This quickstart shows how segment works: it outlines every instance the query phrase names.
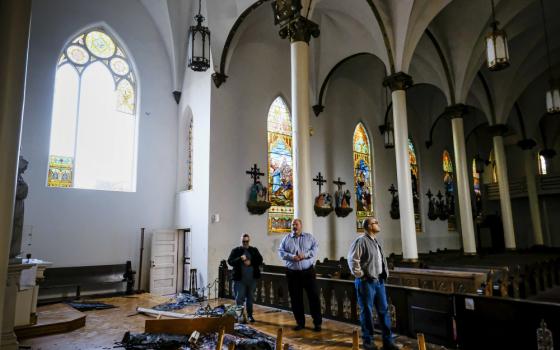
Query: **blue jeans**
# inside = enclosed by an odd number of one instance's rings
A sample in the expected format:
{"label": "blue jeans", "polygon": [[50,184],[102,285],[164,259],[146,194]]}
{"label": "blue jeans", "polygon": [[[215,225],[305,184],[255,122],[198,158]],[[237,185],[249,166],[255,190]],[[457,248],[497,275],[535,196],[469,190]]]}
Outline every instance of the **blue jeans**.
{"label": "blue jeans", "polygon": [[253,314],[253,298],[254,292],[256,288],[256,283],[255,279],[250,281],[234,281],[234,288],[236,304],[239,306],[242,306],[246,298],[246,306],[247,314],[250,318]]}
{"label": "blue jeans", "polygon": [[371,343],[373,340],[374,329],[373,318],[373,310],[374,304],[378,313],[381,327],[383,344],[392,344],[391,319],[388,310],[388,306],[384,282],[379,280],[375,280],[371,279],[366,281],[358,278],[354,280],[357,293],[357,298],[360,309],[360,320],[363,339],[364,343]]}

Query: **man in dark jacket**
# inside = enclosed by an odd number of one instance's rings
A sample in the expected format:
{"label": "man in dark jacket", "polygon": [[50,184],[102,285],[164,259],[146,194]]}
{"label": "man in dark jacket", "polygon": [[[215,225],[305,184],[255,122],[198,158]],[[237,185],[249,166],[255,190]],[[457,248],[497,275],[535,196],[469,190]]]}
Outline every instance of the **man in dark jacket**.
{"label": "man in dark jacket", "polygon": [[260,268],[263,261],[262,257],[257,248],[250,246],[250,235],[246,233],[241,236],[241,246],[237,247],[232,250],[228,259],[228,264],[233,267],[233,272],[234,288],[236,299],[236,304],[242,306],[246,298],[246,308],[249,322],[255,322],[253,315],[253,297],[256,286],[256,280],[261,277]]}

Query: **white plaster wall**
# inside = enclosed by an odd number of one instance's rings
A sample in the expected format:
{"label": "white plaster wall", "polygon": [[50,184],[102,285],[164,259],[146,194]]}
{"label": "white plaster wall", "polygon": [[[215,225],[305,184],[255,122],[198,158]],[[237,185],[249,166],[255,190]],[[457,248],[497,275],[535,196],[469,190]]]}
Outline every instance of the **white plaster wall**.
{"label": "white plaster wall", "polygon": [[192,169],[193,183],[192,190],[178,192],[176,198],[175,228],[180,229],[191,229],[191,268],[197,269],[199,288],[207,284],[208,267],[218,269],[218,264],[208,265],[208,257],[208,226],[209,220],[208,209],[209,187],[210,112],[211,71],[197,72],[187,69],[183,85],[177,134],[179,138],[179,159],[178,168],[181,172],[178,176],[178,188],[184,189],[187,177],[187,154],[188,128],[191,117],[193,121],[193,165]]}
{"label": "white plaster wall", "polygon": [[[171,95],[172,82],[168,58],[159,33],[142,5],[134,0],[111,1],[107,0],[90,1],[84,0],[33,1],[29,57],[21,152],[31,162],[25,178],[30,190],[26,201],[25,228],[33,234],[29,250],[35,257],[52,261],[55,266],[73,266],[121,263],[130,259],[137,269],[140,240],[140,229],[172,228],[173,222],[177,150],[176,121],[177,107]],[[57,62],[60,52],[67,40],[92,24],[103,25],[119,39],[133,60],[139,84],[137,171],[137,191],[128,193],[77,189],[46,188],[53,90]]]}
{"label": "white plaster wall", "polygon": [[217,214],[221,217],[219,222],[209,224],[208,231],[209,248],[208,263],[208,281],[217,277],[219,261],[227,258],[232,248],[240,243],[239,236],[246,231],[252,235],[252,244],[260,249],[266,264],[281,264],[275,251],[283,235],[276,234],[272,235],[267,233],[267,215],[250,215],[246,208],[248,193],[252,180],[245,173],[255,162],[266,174],[267,162],[267,115],[270,105],[278,95],[282,96],[290,107],[290,56],[289,41],[279,39],[270,11],[265,13],[271,18],[265,18],[249,30],[243,33],[229,66],[228,79],[219,89],[212,85],[212,98],[210,148],[210,182],[209,215]]}

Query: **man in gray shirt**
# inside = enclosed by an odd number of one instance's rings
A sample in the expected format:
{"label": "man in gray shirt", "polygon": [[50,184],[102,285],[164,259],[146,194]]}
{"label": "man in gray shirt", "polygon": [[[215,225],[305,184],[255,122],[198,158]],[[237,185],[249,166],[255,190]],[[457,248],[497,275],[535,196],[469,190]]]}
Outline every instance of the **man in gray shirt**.
{"label": "man in gray shirt", "polygon": [[352,273],[355,277],[355,287],[357,294],[358,303],[360,308],[360,319],[364,349],[371,350],[376,349],[373,339],[374,330],[373,323],[373,310],[374,304],[378,313],[382,332],[383,346],[383,350],[390,350],[399,349],[393,342],[391,328],[391,319],[388,310],[388,305],[385,288],[385,281],[388,276],[388,271],[386,259],[384,255],[383,250],[376,238],[376,234],[381,231],[378,220],[374,218],[366,218],[363,223],[365,232],[354,240],[351,246],[347,257],[349,266]]}

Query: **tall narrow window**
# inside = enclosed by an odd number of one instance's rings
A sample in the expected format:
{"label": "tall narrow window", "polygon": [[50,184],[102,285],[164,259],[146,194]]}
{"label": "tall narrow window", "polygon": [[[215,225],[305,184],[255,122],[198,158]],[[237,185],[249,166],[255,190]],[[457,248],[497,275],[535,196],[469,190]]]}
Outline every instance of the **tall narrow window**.
{"label": "tall narrow window", "polygon": [[354,175],[354,185],[356,202],[357,228],[358,232],[363,231],[362,223],[364,218],[373,216],[373,192],[371,168],[371,151],[369,139],[366,129],[362,123],[358,123],[355,129],[353,137],[353,153]]}
{"label": "tall narrow window", "polygon": [[118,191],[135,191],[136,133],[136,110],[137,102],[136,79],[129,59],[124,50],[110,35],[100,28],[96,28],[84,32],[77,36],[67,44],[61,54],[57,65],[53,103],[47,187],[66,187]]}
{"label": "tall narrow window", "polygon": [[445,196],[448,207],[448,231],[455,231],[456,229],[455,213],[454,208],[455,208],[454,187],[454,182],[453,166],[451,158],[449,152],[446,150],[444,150],[443,155],[443,160],[444,184]]}
{"label": "tall narrow window", "polygon": [[421,215],[420,206],[419,180],[419,169],[414,145],[410,137],[408,141],[409,160],[411,171],[412,190],[414,211],[416,231],[421,233],[422,229]]}
{"label": "tall narrow window", "polygon": [[292,131],[291,116],[288,107],[281,97],[277,97],[269,108],[267,123],[268,137],[268,180],[271,206],[269,210],[268,225],[269,232],[290,232],[294,213],[293,198],[293,166]]}
{"label": "tall narrow window", "polygon": [[547,165],[546,158],[542,155],[539,154],[538,157],[538,166],[539,174],[542,175],[547,175]]}
{"label": "tall narrow window", "polygon": [[497,183],[498,181],[497,168],[495,159],[494,155],[493,150],[490,152],[489,159],[489,160],[492,172],[492,183]]}
{"label": "tall narrow window", "polygon": [[192,185],[193,157],[193,118],[191,117],[188,127],[188,132],[187,153],[188,157],[187,172],[188,170],[187,179],[187,187],[186,185],[187,190],[192,190],[193,184]]}
{"label": "tall narrow window", "polygon": [[473,159],[472,164],[473,184],[475,200],[475,216],[476,218],[480,218],[482,214],[482,193],[480,187],[480,174],[477,170],[476,161],[476,159]]}

